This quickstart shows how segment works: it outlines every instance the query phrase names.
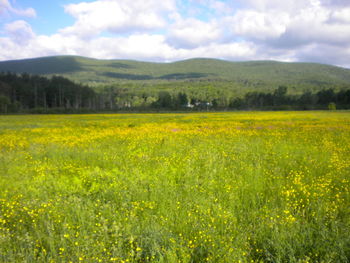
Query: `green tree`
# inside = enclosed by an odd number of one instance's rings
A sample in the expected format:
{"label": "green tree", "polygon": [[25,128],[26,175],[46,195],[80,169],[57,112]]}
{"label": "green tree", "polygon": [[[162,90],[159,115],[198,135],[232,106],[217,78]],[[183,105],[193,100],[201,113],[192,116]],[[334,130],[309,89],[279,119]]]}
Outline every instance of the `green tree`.
{"label": "green tree", "polygon": [[328,110],[332,110],[332,111],[336,110],[336,104],[333,102],[332,102],[328,104]]}
{"label": "green tree", "polygon": [[240,98],[234,98],[232,99],[231,100],[229,106],[231,108],[236,109],[240,109],[244,108],[245,104],[245,103],[244,99]]}
{"label": "green tree", "polygon": [[162,108],[171,108],[172,106],[172,98],[169,92],[165,91],[160,91],[158,94],[158,99],[155,103],[154,106]]}
{"label": "green tree", "polygon": [[326,105],[334,101],[335,99],[335,95],[334,90],[330,88],[331,89],[328,89],[322,90],[317,93],[318,100],[318,104],[325,105]]}
{"label": "green tree", "polygon": [[4,96],[5,95],[0,95],[0,106],[1,112],[7,113],[7,111],[8,107],[11,103],[8,97]]}
{"label": "green tree", "polygon": [[287,90],[288,88],[285,86],[280,86],[274,91],[273,96],[274,105],[282,105],[286,103],[287,96],[286,98]]}
{"label": "green tree", "polygon": [[186,93],[185,93],[179,92],[181,93],[178,93],[176,100],[176,107],[179,108],[186,106],[188,103],[188,99]]}

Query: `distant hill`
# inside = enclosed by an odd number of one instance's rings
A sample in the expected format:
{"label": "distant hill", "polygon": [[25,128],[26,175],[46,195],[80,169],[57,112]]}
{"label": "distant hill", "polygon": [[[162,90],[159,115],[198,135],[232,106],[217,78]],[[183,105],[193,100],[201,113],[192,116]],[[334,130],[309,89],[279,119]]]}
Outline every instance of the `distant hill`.
{"label": "distant hill", "polygon": [[74,56],[55,56],[49,57],[8,61],[0,62],[0,72],[8,72],[25,73],[44,75],[60,75],[81,83],[93,84],[123,82],[123,83],[134,82],[161,83],[179,81],[184,82],[189,81],[193,82],[200,81],[233,82],[243,86],[248,86],[253,84],[257,86],[281,85],[308,86],[323,86],[321,87],[334,86],[341,87],[350,85],[350,70],[343,68],[328,65],[312,63],[288,63],[272,61],[262,61],[234,62],[215,59],[192,59],[169,63],[159,63],[143,62],[127,60],[100,60]]}

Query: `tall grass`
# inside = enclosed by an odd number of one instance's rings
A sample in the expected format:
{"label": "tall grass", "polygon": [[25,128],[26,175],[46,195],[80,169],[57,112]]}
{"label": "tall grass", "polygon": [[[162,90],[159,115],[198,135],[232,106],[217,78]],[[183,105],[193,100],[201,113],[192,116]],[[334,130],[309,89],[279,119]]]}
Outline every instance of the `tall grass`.
{"label": "tall grass", "polygon": [[350,112],[251,113],[90,115],[0,116],[0,262],[236,262],[348,262],[350,258],[350,197],[349,193],[350,135]]}

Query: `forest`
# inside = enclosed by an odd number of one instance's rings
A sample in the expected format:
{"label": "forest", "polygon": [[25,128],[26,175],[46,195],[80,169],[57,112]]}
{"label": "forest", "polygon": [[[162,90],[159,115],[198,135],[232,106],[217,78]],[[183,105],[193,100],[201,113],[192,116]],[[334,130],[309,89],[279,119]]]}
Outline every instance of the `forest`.
{"label": "forest", "polygon": [[[223,85],[213,83],[210,87],[206,83],[196,82],[179,83],[175,88],[164,84],[135,87],[131,84],[124,85],[117,83],[93,88],[86,85],[76,83],[62,76],[43,77],[38,75],[7,73],[0,73],[0,113],[68,113],[114,111],[199,111],[232,110],[301,110],[324,109],[350,109],[350,88],[324,88],[318,91],[307,89],[301,93],[289,92],[289,87],[282,85],[262,91],[241,88],[239,93],[225,88],[228,84]],[[291,86],[291,90],[296,88]]]}

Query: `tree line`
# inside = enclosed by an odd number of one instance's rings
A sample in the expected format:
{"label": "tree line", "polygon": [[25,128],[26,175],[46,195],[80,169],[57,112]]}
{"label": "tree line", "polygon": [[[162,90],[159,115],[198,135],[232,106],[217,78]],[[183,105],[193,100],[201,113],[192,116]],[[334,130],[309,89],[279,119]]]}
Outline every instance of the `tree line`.
{"label": "tree line", "polygon": [[17,112],[56,113],[64,112],[119,111],[153,111],[182,110],[186,111],[217,110],[281,110],[294,109],[298,110],[335,108],[344,109],[350,109],[350,89],[343,89],[337,90],[330,88],[321,90],[317,92],[305,91],[301,94],[288,94],[287,86],[281,86],[270,92],[249,91],[242,96],[238,97],[231,93],[225,93],[222,89],[218,90],[196,87],[195,92],[187,86],[180,90],[176,89],[163,90],[159,87],[139,90],[121,86],[117,84],[109,86],[101,86],[93,89],[85,85],[79,84],[60,76],[54,76],[50,78],[26,74],[0,73],[0,112],[5,113]]}
{"label": "tree line", "polygon": [[0,73],[0,105],[3,112],[16,112],[27,111],[31,109],[43,109],[43,110],[56,108],[59,109],[73,109],[90,108],[95,106],[97,102],[95,92],[89,87],[75,83],[65,78],[58,76],[54,76],[50,78],[34,75],[30,75],[26,73],[19,75],[11,73]]}
{"label": "tree line", "polygon": [[247,92],[243,98],[236,98],[232,99],[229,105],[229,108],[236,109],[271,109],[282,110],[293,109],[300,110],[323,109],[336,109],[337,107],[340,109],[350,109],[350,89],[344,89],[337,91],[331,88],[321,90],[315,93],[310,91],[306,91],[300,95],[288,95],[287,92],[288,88],[285,86],[280,86],[272,93],[258,92]]}
{"label": "tree line", "polygon": [[259,92],[255,91],[246,93],[243,97],[228,97],[227,94],[214,94],[203,96],[197,96],[194,94],[188,94],[184,91],[180,92],[159,91],[157,95],[149,95],[143,92],[142,96],[131,93],[127,90],[121,91],[116,95],[117,109],[145,109],[171,110],[301,110],[324,109],[350,109],[350,89],[342,89],[338,91],[332,88],[324,89],[314,93],[308,90],[299,95],[293,94],[288,94],[288,87],[284,86],[280,86],[271,92]]}

